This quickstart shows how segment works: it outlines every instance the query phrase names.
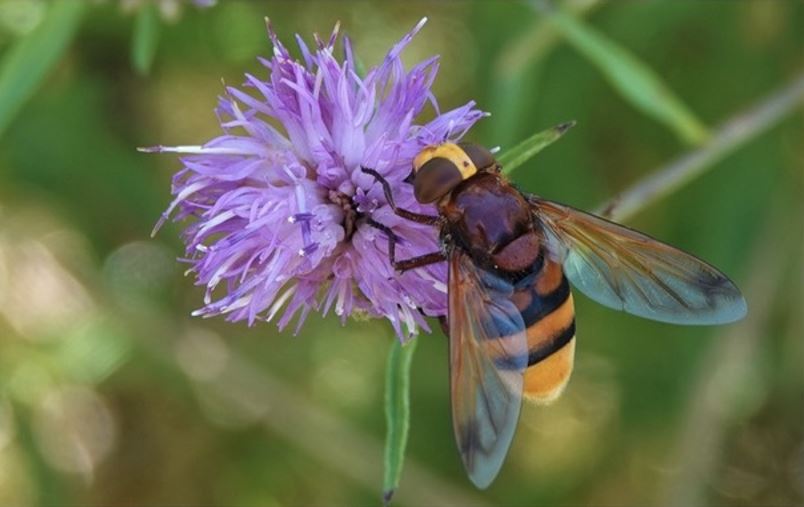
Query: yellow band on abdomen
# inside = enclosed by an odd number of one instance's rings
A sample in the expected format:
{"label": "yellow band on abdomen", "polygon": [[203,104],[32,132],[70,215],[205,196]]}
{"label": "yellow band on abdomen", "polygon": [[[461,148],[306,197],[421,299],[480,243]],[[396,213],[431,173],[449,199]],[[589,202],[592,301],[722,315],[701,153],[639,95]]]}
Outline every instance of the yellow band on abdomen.
{"label": "yellow band on abdomen", "polygon": [[569,380],[573,369],[575,346],[574,336],[566,345],[543,360],[527,369],[524,375],[523,396],[530,401],[540,404],[547,404],[553,402],[561,395]]}

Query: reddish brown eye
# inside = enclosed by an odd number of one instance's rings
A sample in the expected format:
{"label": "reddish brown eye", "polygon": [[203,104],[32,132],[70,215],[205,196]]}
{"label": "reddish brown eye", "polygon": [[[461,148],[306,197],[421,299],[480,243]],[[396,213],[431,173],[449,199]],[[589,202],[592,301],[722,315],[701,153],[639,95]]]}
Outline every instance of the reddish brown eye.
{"label": "reddish brown eye", "polygon": [[488,169],[497,163],[492,153],[484,147],[476,144],[475,143],[459,143],[460,148],[467,154],[474,164],[478,171],[482,171]]}
{"label": "reddish brown eye", "polygon": [[463,180],[462,174],[452,161],[446,158],[436,157],[423,164],[415,174],[414,183],[414,195],[418,202],[423,203],[430,203],[434,202],[448,193]]}

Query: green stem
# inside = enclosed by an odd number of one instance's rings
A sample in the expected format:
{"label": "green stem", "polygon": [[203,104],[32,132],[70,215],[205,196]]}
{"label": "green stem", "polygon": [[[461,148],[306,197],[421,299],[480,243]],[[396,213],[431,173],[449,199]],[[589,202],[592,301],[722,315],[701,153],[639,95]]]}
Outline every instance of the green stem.
{"label": "green stem", "polygon": [[702,146],[683,155],[674,161],[656,170],[630,188],[601,205],[595,212],[618,222],[627,219],[651,203],[677,190],[711,168],[719,161],[743,144],[758,136],[795,111],[797,106],[804,102],[804,70],[787,85],[771,94],[745,112],[730,119],[717,128],[710,137]]}
{"label": "green stem", "polygon": [[384,504],[388,505],[399,484],[404,458],[409,427],[410,405],[409,397],[410,383],[410,366],[417,343],[415,339],[402,346],[399,340],[394,339],[388,357],[386,368],[385,411],[387,427],[385,445],[383,498]]}

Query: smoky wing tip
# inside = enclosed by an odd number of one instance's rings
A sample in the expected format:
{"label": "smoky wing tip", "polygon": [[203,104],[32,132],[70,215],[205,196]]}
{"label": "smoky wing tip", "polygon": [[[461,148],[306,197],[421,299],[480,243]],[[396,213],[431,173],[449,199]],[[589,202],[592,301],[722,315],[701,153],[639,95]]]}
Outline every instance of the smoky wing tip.
{"label": "smoky wing tip", "polygon": [[743,319],[748,313],[748,306],[747,301],[744,295],[734,282],[727,278],[726,277],[725,285],[727,294],[733,299],[732,303],[734,318],[732,321],[738,321]]}
{"label": "smoky wing tip", "polygon": [[489,487],[496,475],[490,477],[486,476],[482,476],[470,475],[470,480],[477,488],[481,490],[485,490]]}
{"label": "smoky wing tip", "polygon": [[706,320],[701,324],[708,325],[720,325],[736,323],[744,319],[748,313],[748,307],[746,299],[736,286],[730,283],[726,290],[715,297],[714,301],[716,314],[712,319]]}
{"label": "smoky wing tip", "polygon": [[395,492],[395,489],[391,489],[384,491],[382,497],[383,501],[383,505],[384,507],[388,507],[389,506]]}
{"label": "smoky wing tip", "polygon": [[738,299],[735,304],[735,320],[740,320],[747,316],[748,312],[748,307],[747,302],[744,296],[738,292]]}

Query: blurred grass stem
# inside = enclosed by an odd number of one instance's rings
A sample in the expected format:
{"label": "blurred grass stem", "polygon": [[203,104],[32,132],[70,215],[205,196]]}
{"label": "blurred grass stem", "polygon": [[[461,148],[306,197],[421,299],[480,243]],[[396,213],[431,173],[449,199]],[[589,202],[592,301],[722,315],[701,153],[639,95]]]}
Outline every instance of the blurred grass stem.
{"label": "blurred grass stem", "polygon": [[777,124],[804,102],[804,70],[787,85],[769,95],[746,111],[731,118],[714,130],[709,138],[702,146],[686,153],[679,158],[656,170],[631,187],[600,206],[594,213],[616,221],[626,220],[648,205],[674,192],[710,169],[718,162],[742,145],[758,136]]}
{"label": "blurred grass stem", "polygon": [[18,41],[4,54],[0,64],[0,136],[5,131],[25,104],[37,91],[56,66],[61,62],[77,31],[87,6],[85,2],[74,0],[57,0],[50,5],[45,17],[33,31]]}
{"label": "blurred grass stem", "polygon": [[[521,35],[508,44],[501,52],[494,65],[494,75],[504,79],[514,79],[524,73],[528,66],[542,61],[544,57],[558,45],[561,41],[560,33],[546,19],[538,19]],[[601,0],[576,0],[566,4],[567,11],[578,17],[582,17],[601,5]]]}
{"label": "blurred grass stem", "polygon": [[[489,98],[489,110],[494,112],[495,121],[494,130],[495,138],[505,146],[516,140],[516,133],[523,119],[521,115],[523,103],[538,95],[539,77],[544,60],[562,41],[560,34],[546,19],[537,18],[525,32],[507,44],[494,61]],[[572,0],[566,3],[566,10],[579,18],[583,18],[601,5],[601,0]]]}
{"label": "blurred grass stem", "polygon": [[651,67],[626,48],[582,20],[564,7],[555,7],[550,3],[543,0],[537,0],[533,2],[534,8],[544,16],[551,26],[560,32],[564,39],[597,68],[615,90],[627,101],[638,110],[664,124],[687,143],[696,145],[705,141],[708,136],[707,128]]}
{"label": "blurred grass stem", "polygon": [[131,58],[134,69],[142,76],[148,75],[152,66],[158,48],[160,24],[158,6],[154,3],[147,3],[141,7],[137,14],[135,22],[131,47]]}

